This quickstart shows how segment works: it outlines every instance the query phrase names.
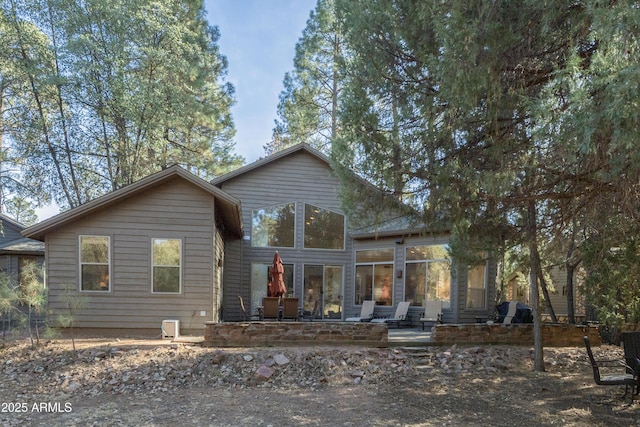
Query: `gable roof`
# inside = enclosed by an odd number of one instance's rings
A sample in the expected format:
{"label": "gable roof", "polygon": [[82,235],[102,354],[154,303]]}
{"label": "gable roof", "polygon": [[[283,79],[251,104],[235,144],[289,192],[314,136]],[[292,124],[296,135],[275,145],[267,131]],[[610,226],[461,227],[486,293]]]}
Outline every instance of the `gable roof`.
{"label": "gable roof", "polygon": [[4,231],[8,228],[13,230],[10,238],[7,238],[7,233],[3,232],[3,234],[0,238],[0,254],[23,254],[42,255],[44,252],[44,244],[39,241],[26,238],[20,236],[19,233],[26,228],[24,225],[4,214],[0,214],[0,221],[2,222],[3,230]]}
{"label": "gable roof", "polygon": [[214,185],[218,185],[223,183],[228,180],[246,173],[259,168],[293,154],[300,152],[306,152],[317,158],[329,167],[331,167],[330,161],[328,157],[316,149],[305,143],[301,143],[282,150],[263,158],[261,158],[250,164],[246,165],[212,180],[211,183]]}
{"label": "gable roof", "polygon": [[[424,224],[410,215],[401,213],[390,218],[377,219],[370,224],[354,230],[350,230],[349,234],[355,239],[369,239],[374,238],[406,236],[419,234],[425,230]],[[211,181],[212,185],[221,185],[227,181],[296,153],[304,152],[313,156],[333,170],[331,161],[325,154],[305,143],[299,143],[230,172]],[[364,190],[377,192],[383,194],[379,188],[349,169],[347,169],[353,179],[362,184]],[[413,209],[389,195],[383,195],[391,204],[397,204],[399,211],[404,212],[408,209],[412,211]]]}
{"label": "gable roof", "polygon": [[238,238],[242,237],[243,233],[241,210],[241,204],[239,200],[195,175],[177,165],[172,166],[133,183],[104,195],[77,207],[61,213],[55,216],[23,230],[22,234],[26,237],[44,241],[45,234],[55,229],[68,224],[88,214],[112,205],[146,191],[151,188],[162,184],[176,177],[182,178],[212,195],[215,199],[215,208],[221,212],[220,216],[226,229]]}
{"label": "gable roof", "polygon": [[2,225],[8,224],[12,226],[16,230],[20,231],[26,228],[25,226],[14,219],[4,214],[0,213],[0,221],[4,224]]}

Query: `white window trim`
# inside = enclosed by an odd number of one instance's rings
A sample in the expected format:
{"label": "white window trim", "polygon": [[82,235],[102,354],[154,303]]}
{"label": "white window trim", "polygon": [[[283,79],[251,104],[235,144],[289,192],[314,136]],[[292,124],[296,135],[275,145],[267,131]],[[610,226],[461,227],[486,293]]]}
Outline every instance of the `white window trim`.
{"label": "white window trim", "polygon": [[[150,285],[151,293],[155,295],[178,295],[182,294],[183,268],[183,264],[184,260],[183,255],[183,238],[167,237],[153,237],[150,241],[150,249],[151,279]],[[178,240],[179,242],[180,257],[179,272],[179,288],[178,292],[160,292],[154,291],[153,287],[154,279],[154,267],[177,267],[172,265],[155,265],[153,259],[153,244],[155,240]]]}
{"label": "white window trim", "polygon": [[[111,236],[107,235],[78,235],[78,291],[81,292],[96,293],[103,294],[112,293],[113,288],[112,285],[112,278],[111,263],[112,255]],[[87,237],[108,238],[108,268],[109,282],[107,291],[95,290],[86,290],[82,289],[83,285],[82,280],[82,269],[83,265],[105,265],[102,263],[82,263],[82,239]]]}

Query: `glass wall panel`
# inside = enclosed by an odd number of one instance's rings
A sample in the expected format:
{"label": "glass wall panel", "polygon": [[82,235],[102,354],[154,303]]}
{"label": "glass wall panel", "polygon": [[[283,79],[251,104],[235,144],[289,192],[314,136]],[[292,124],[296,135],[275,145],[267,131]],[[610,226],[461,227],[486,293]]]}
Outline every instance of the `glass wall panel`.
{"label": "glass wall panel", "polygon": [[356,251],[356,269],[354,301],[354,305],[361,305],[364,300],[375,300],[377,305],[393,305],[393,282],[394,248],[380,249]]}
{"label": "glass wall panel", "polygon": [[405,301],[411,302],[412,306],[422,306],[425,300],[439,300],[443,302],[443,308],[450,308],[451,288],[451,280],[450,263],[447,245],[426,245],[424,246],[415,246],[406,248],[405,281]]}
{"label": "glass wall panel", "polygon": [[[262,306],[262,298],[267,296],[267,288],[269,280],[269,273],[272,263],[251,263],[251,306],[250,310],[254,313],[256,307]],[[294,264],[283,264],[284,269],[283,278],[287,291],[286,296],[293,296],[294,282],[293,284],[294,270]]]}
{"label": "glass wall panel", "polygon": [[309,204],[305,204],[304,248],[344,250],[345,244],[345,219],[343,215],[315,206]]}
{"label": "glass wall panel", "polygon": [[355,296],[354,305],[361,305],[363,301],[368,300],[373,300],[372,288],[373,278],[373,265],[360,265],[356,266],[355,285]]}
{"label": "glass wall panel", "polygon": [[393,247],[388,249],[364,250],[356,251],[356,263],[361,263],[386,262],[393,262],[394,258],[394,251]]}
{"label": "glass wall panel", "polygon": [[252,211],[252,247],[288,247],[293,248],[295,239],[295,202],[286,204],[258,209]]}

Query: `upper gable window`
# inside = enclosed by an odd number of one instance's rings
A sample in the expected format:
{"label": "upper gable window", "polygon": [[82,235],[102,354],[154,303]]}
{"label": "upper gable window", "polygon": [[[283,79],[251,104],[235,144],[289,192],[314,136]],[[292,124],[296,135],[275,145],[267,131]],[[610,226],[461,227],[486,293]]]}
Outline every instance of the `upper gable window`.
{"label": "upper gable window", "polygon": [[158,239],[154,238],[152,241],[152,276],[152,291],[155,293],[180,293],[181,285],[181,239]]}
{"label": "upper gable window", "polygon": [[110,238],[107,236],[80,236],[79,241],[80,251],[80,289],[83,291],[110,291],[110,286],[109,274],[110,266]]}
{"label": "upper gable window", "polygon": [[295,239],[295,203],[291,203],[258,209],[252,211],[252,247],[286,247],[293,248]]}
{"label": "upper gable window", "polygon": [[323,249],[344,250],[345,244],[345,216],[310,204],[305,204],[304,248]]}

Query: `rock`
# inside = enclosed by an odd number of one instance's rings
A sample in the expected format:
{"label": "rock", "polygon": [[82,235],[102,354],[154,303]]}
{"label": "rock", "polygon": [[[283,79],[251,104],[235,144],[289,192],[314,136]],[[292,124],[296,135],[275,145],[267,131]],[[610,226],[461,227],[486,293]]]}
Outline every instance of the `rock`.
{"label": "rock", "polygon": [[277,363],[280,367],[289,363],[289,359],[283,354],[278,354],[273,358],[276,364]]}
{"label": "rock", "polygon": [[263,365],[261,365],[255,373],[255,378],[259,380],[264,381],[268,380],[273,375],[275,371],[271,368],[267,366]]}

